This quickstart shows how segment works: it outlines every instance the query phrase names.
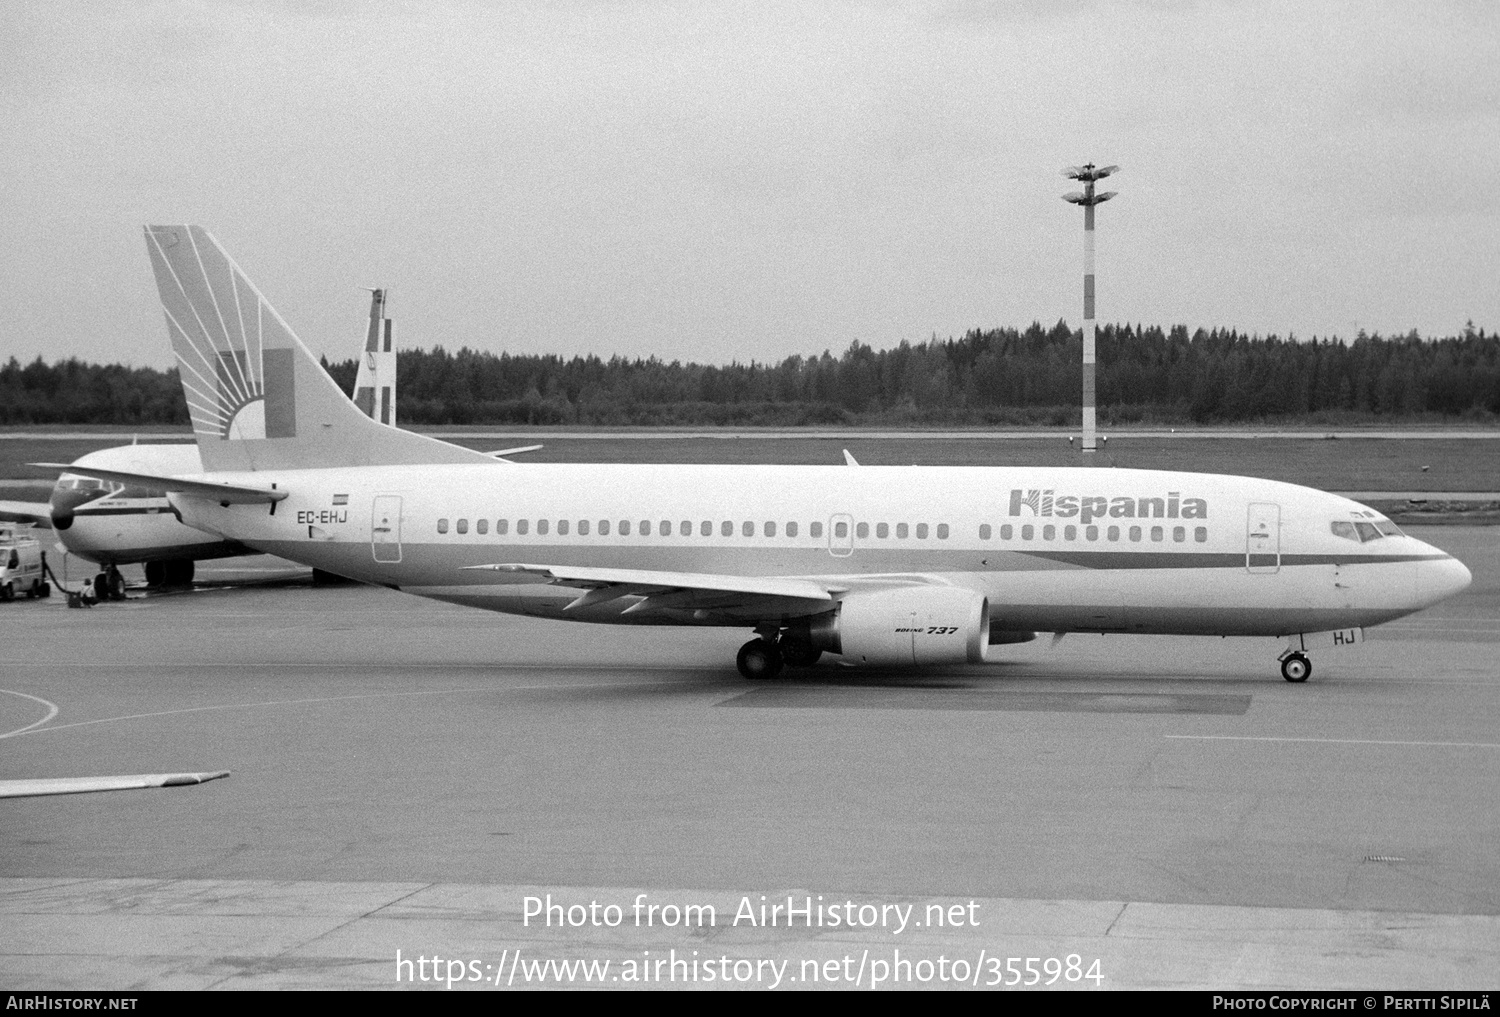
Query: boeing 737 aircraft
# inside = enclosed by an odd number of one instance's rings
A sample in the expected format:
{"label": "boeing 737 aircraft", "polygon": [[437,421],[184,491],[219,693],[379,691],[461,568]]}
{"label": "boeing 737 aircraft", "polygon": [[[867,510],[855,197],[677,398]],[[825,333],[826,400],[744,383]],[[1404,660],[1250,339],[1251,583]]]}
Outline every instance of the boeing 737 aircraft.
{"label": "boeing 737 aircraft", "polygon": [[193,421],[202,467],[167,477],[91,469],[99,478],[162,487],[185,523],[263,551],[404,592],[502,612],[612,624],[730,626],[754,631],[737,658],[746,678],[767,678],[831,652],[855,664],[904,666],[985,661],[990,646],[1040,631],[1275,636],[1287,638],[1280,669],[1289,682],[1308,679],[1310,647],[1358,640],[1366,627],[1417,611],[1465,588],[1471,575],[1462,563],[1401,531],[1376,512],[1345,498],[1290,484],[1232,476],[1116,469],[520,464],[502,468],[480,453],[380,425],[359,413],[211,235],[198,226],[151,226],[146,240]]}
{"label": "boeing 737 aircraft", "polygon": [[[150,443],[116,447],[87,454],[63,469],[48,503],[0,503],[7,517],[53,528],[58,541],[72,555],[104,567],[93,582],[99,598],[123,596],[125,584],[118,565],[142,562],[149,586],[184,585],[192,582],[196,561],[258,553],[243,543],[200,531],[181,522],[173,512],[165,491],[145,485],[102,481],[78,468],[123,471],[138,474],[177,475],[202,469],[198,451],[192,443]],[[396,363],[390,321],[385,315],[386,290],[372,289],[369,323],[359,356],[354,401],[364,413],[394,427]]]}

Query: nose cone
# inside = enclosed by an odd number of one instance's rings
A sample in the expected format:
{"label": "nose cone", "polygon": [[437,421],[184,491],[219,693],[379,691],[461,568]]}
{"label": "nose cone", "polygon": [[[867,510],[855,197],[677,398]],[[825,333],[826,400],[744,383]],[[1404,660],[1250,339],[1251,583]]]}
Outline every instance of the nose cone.
{"label": "nose cone", "polygon": [[1419,562],[1418,575],[1418,593],[1424,605],[1433,604],[1459,593],[1470,585],[1473,575],[1463,563],[1451,556]]}

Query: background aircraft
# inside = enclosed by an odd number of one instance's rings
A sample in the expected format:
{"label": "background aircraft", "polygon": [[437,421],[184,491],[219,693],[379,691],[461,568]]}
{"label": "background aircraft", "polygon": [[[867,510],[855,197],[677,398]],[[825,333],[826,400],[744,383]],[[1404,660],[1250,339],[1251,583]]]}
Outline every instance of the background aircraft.
{"label": "background aircraft", "polygon": [[[172,510],[165,491],[142,484],[103,480],[73,467],[124,471],[147,475],[193,473],[203,468],[196,443],[138,443],[102,450],[80,457],[59,476],[48,503],[0,502],[0,517],[53,529],[57,542],[67,553],[102,567],[93,582],[99,598],[124,596],[125,582],[118,565],[142,563],[149,586],[191,584],[196,561],[260,553],[244,544],[185,525]],[[384,425],[395,426],[396,356],[392,346],[392,322],[385,316],[386,290],[373,289],[367,331],[361,347],[353,403]]]}

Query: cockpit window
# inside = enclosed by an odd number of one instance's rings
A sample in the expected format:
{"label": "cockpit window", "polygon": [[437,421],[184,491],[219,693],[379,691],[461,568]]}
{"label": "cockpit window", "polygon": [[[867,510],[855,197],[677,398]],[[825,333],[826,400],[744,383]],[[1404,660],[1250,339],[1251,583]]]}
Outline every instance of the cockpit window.
{"label": "cockpit window", "polygon": [[1335,520],[1330,523],[1330,529],[1333,535],[1361,543],[1376,540],[1386,536],[1404,536],[1401,530],[1388,520],[1381,519],[1377,522]]}

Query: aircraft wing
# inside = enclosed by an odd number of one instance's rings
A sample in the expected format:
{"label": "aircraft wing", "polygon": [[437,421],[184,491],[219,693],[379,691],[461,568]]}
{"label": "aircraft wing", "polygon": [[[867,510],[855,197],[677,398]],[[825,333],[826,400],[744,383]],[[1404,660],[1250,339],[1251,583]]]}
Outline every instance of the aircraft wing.
{"label": "aircraft wing", "polygon": [[518,563],[499,563],[464,567],[471,570],[529,574],[548,580],[550,584],[577,587],[583,592],[563,610],[576,610],[628,596],[644,597],[621,613],[629,614],[669,608],[677,610],[723,609],[754,599],[786,599],[800,602],[803,608],[810,607],[809,601],[832,604],[835,593],[844,592],[845,587],[833,587],[809,580],[773,577],[760,577]]}
{"label": "aircraft wing", "polygon": [[203,480],[102,469],[74,464],[46,463],[30,463],[31,466],[53,469],[78,475],[142,486],[159,490],[228,503],[272,503],[288,497],[288,491]]}
{"label": "aircraft wing", "polygon": [[0,521],[34,525],[41,528],[52,529],[49,503],[35,503],[15,501],[0,501]]}

